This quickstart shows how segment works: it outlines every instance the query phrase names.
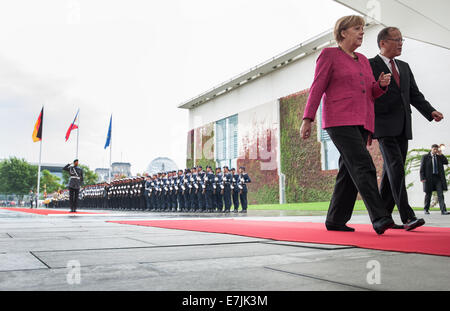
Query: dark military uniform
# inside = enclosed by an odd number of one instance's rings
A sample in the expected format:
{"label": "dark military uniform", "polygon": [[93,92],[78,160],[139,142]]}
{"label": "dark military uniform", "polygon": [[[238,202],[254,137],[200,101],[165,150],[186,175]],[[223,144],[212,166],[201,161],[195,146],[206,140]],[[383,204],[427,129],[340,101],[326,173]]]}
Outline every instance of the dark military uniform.
{"label": "dark military uniform", "polygon": [[239,175],[237,174],[235,174],[235,170],[233,167],[231,171],[232,181],[230,186],[231,190],[232,198],[234,208],[233,212],[238,212],[239,206],[239,189],[238,185]]}
{"label": "dark military uniform", "polygon": [[[239,192],[240,201],[242,206],[242,211],[240,212],[246,213],[248,204],[247,199],[247,195],[248,191],[247,186],[246,184],[251,182],[251,180],[247,173],[244,172],[246,171],[244,171],[239,174],[238,187],[240,191]],[[245,170],[245,168],[241,167],[241,169]]]}
{"label": "dark military uniform", "polygon": [[223,191],[224,187],[223,182],[223,176],[220,168],[216,168],[215,183],[215,208],[217,212],[222,212],[223,210]]}
{"label": "dark military uniform", "polygon": [[230,212],[232,202],[231,199],[231,192],[232,174],[228,171],[228,167],[224,167],[223,182],[223,187],[224,185],[223,192],[223,199],[225,207],[225,211],[226,213]]}
{"label": "dark military uniform", "polygon": [[209,212],[213,212],[215,204],[214,203],[214,180],[215,176],[212,172],[210,166],[207,166],[207,171],[204,177],[205,193],[206,211]]}
{"label": "dark military uniform", "polygon": [[[72,166],[71,164],[67,164],[63,169],[64,170],[68,172],[69,172],[70,177],[68,186],[69,190],[69,194],[70,198],[69,197],[71,212],[76,212],[79,196],[80,187],[82,186],[83,182],[83,173],[82,169],[77,166],[78,165]],[[76,160],[75,159],[74,163],[78,161]]]}

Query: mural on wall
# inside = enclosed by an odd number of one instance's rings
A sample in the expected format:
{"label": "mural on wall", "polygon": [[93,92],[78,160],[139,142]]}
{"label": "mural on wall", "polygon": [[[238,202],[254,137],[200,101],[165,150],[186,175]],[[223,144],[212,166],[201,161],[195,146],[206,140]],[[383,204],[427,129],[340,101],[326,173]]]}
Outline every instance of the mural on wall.
{"label": "mural on wall", "polygon": [[249,204],[274,204],[279,202],[279,181],[277,165],[278,141],[277,143],[278,129],[278,125],[276,121],[278,102],[274,101],[243,112],[239,113],[239,122],[238,127],[239,135],[239,156],[237,162],[237,170],[240,166],[244,166],[252,181],[247,185],[249,190],[248,195]]}
{"label": "mural on wall", "polygon": [[285,197],[287,203],[319,201],[326,201],[330,199],[334,186],[335,178],[337,170],[322,171],[321,154],[321,142],[313,138],[317,137],[317,127],[313,126],[311,135],[311,139],[305,140],[301,139],[300,134],[300,128],[304,110],[308,96],[308,91],[303,91],[280,99],[280,143],[281,171],[285,176]]}
{"label": "mural on wall", "polygon": [[[285,194],[287,203],[319,201],[326,201],[330,200],[334,187],[337,170],[322,170],[321,155],[321,142],[316,139],[311,139],[305,140],[301,139],[299,132],[306,103],[308,96],[308,89],[280,99],[280,142],[281,172],[285,174]],[[368,149],[372,157],[377,170],[378,183],[381,181],[381,177],[383,161],[377,140],[373,140],[372,144]],[[317,137],[317,126],[313,126],[311,137]]]}

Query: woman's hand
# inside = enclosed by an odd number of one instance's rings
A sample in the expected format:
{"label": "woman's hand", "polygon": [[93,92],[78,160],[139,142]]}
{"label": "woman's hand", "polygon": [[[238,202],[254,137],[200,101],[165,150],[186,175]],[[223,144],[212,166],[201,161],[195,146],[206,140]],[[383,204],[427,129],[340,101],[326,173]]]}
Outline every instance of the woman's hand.
{"label": "woman's hand", "polygon": [[311,133],[311,119],[304,119],[301,126],[300,131],[301,138],[306,139],[307,139],[310,137]]}
{"label": "woman's hand", "polygon": [[382,72],[379,77],[378,80],[379,85],[384,88],[385,87],[386,87],[390,84],[391,78],[391,74],[386,74],[383,72]]}

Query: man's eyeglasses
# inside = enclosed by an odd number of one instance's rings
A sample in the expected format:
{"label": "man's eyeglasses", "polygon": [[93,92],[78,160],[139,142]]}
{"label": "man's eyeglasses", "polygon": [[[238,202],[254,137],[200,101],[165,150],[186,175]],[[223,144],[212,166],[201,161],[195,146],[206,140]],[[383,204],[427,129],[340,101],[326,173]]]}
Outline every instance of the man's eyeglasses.
{"label": "man's eyeglasses", "polygon": [[385,39],[388,40],[393,41],[397,43],[401,43],[400,42],[404,43],[405,41],[406,40],[402,38],[392,39],[388,38],[390,39]]}

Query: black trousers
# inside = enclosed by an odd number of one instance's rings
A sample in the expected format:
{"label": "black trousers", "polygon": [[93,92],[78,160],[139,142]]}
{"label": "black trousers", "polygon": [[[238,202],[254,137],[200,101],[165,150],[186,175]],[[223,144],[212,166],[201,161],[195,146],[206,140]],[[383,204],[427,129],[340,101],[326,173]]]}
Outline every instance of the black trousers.
{"label": "black trousers", "polygon": [[205,193],[205,200],[206,210],[211,211],[212,211],[214,206],[213,201],[215,198],[215,197],[212,190],[206,190]]}
{"label": "black trousers", "polygon": [[232,199],[235,212],[236,211],[239,209],[239,192],[234,190],[233,188],[232,193]]}
{"label": "black trousers", "polygon": [[223,211],[223,205],[224,207],[223,200],[223,194],[221,194],[221,189],[219,187],[216,189],[215,198],[215,208],[219,211]]}
{"label": "black trousers", "polygon": [[[446,207],[443,192],[442,182],[439,175],[432,174],[432,189],[436,189],[437,194],[438,196],[438,200],[441,211],[442,212],[446,212]],[[427,212],[428,211],[430,207],[431,198],[432,196],[432,192],[426,192],[425,197],[425,203],[424,208]]]}
{"label": "black trousers", "polygon": [[376,170],[371,156],[366,147],[367,140],[369,132],[360,126],[342,126],[340,127],[332,127],[326,129],[330,137],[340,153],[339,164],[339,169],[326,221],[328,224],[343,225],[347,223],[351,217],[358,192],[359,192],[364,202],[369,214],[372,223],[383,217],[391,217],[385,208],[378,189]]}
{"label": "black trousers", "polygon": [[72,212],[76,212],[77,207],[78,205],[79,189],[69,188],[69,198],[70,208]]}
{"label": "black trousers", "polygon": [[247,191],[242,191],[239,193],[239,197],[243,212],[244,211],[246,211],[248,206],[247,195]]}
{"label": "black trousers", "polygon": [[226,188],[224,190],[223,199],[224,203],[225,211],[230,211],[231,205],[232,205],[231,198],[231,190]]}
{"label": "black trousers", "polygon": [[378,138],[379,145],[384,161],[382,177],[380,188],[380,194],[383,200],[384,206],[391,215],[395,205],[397,205],[402,222],[405,223],[415,218],[415,214],[408,202],[408,198],[405,181],[405,162],[408,150],[408,139],[403,135],[395,137],[386,137]]}

